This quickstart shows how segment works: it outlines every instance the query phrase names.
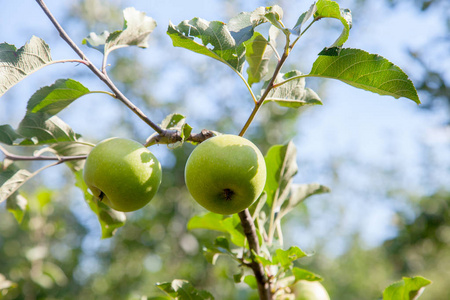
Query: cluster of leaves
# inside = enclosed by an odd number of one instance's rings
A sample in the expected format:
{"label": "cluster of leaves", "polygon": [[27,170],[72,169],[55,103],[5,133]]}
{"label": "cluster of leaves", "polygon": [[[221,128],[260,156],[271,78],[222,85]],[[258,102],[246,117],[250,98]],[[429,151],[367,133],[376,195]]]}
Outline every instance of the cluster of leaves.
{"label": "cluster of leaves", "polygon": [[[181,47],[212,58],[229,66],[244,82],[255,104],[255,108],[246,126],[263,103],[274,102],[282,106],[296,108],[306,105],[322,104],[320,97],[305,85],[305,77],[319,77],[336,79],[358,88],[397,98],[405,97],[419,103],[415,88],[404,72],[385,58],[357,49],[343,48],[352,25],[351,13],[330,0],[319,0],[300,16],[296,24],[290,29],[283,24],[283,11],[279,6],[261,7],[251,12],[244,12],[231,19],[228,24],[218,21],[208,21],[198,18],[184,21],[176,26],[170,23],[167,32],[175,47]],[[249,210],[255,223],[261,253],[256,253],[250,246],[238,215],[224,216],[210,213],[192,218],[188,224],[189,229],[207,229],[221,232],[226,235],[217,237],[212,245],[207,246],[205,252],[208,261],[214,264],[219,256],[224,255],[232,259],[242,266],[241,272],[234,276],[236,282],[243,282],[256,289],[258,279],[247,271],[247,267],[256,262],[266,270],[270,270],[273,296],[289,294],[299,280],[320,281],[322,277],[296,266],[297,260],[308,255],[296,246],[283,251],[282,219],[299,204],[312,195],[328,192],[328,188],[319,184],[293,184],[293,178],[297,172],[295,145],[291,142],[284,145],[276,145],[270,148],[265,158],[268,170],[267,181],[264,192],[256,203]],[[82,178],[83,161],[93,145],[86,142],[56,115],[81,96],[93,93],[106,93],[124,102],[129,108],[133,105],[118,92],[91,91],[82,84],[72,79],[59,79],[54,84],[42,88],[32,95],[28,102],[26,115],[16,129],[7,124],[0,126],[0,142],[11,147],[23,146],[40,148],[30,156],[17,156],[0,147],[5,156],[0,172],[0,202],[7,200],[7,206],[20,223],[23,217],[26,201],[18,191],[23,184],[44,169],[65,162],[74,174],[77,186],[81,189],[90,208],[97,216],[101,225],[103,237],[111,237],[117,228],[125,224],[125,215],[111,209],[93,198]],[[83,40],[84,44],[103,53],[103,64],[99,70],[86,58],[60,61],[53,61],[48,47],[43,40],[34,37],[20,49],[6,43],[0,44],[0,96],[26,76],[50,64],[70,61],[85,64],[110,88],[114,87],[106,73],[108,55],[114,50],[130,46],[147,47],[147,39],[157,24],[153,19],[132,8],[124,9],[124,29],[113,32],[93,33]],[[332,45],[321,51],[308,74],[295,69],[282,74],[281,68],[295,45],[312,24],[323,18],[339,19],[343,26],[342,33]],[[208,292],[198,291],[188,282],[177,280],[170,283],[161,283],[157,285],[170,296],[176,298],[212,299]],[[414,299],[418,291],[430,282],[425,280],[405,279],[403,284],[396,284],[385,291],[385,299]],[[187,124],[183,115],[171,114],[159,126],[160,131],[172,130],[179,133],[181,141],[187,141],[193,128]],[[55,161],[33,172],[18,167],[15,160],[48,160]],[[284,45],[279,54],[276,42],[278,34],[284,35]],[[271,25],[266,38],[257,28],[264,23]],[[262,82],[259,97],[253,90],[253,85]],[[270,63],[273,59],[277,63],[272,71]],[[411,295],[406,298],[398,294]],[[152,138],[146,144],[151,145]]]}

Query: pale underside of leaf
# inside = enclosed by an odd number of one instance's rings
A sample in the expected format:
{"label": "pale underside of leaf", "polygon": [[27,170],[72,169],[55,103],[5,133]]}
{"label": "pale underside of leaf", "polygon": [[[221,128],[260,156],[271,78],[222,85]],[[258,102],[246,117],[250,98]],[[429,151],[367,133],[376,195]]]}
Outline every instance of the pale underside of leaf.
{"label": "pale underside of leaf", "polygon": [[132,7],[128,7],[123,12],[125,25],[123,30],[114,32],[109,35],[106,41],[105,52],[109,52],[117,48],[129,46],[137,46],[143,48],[148,47],[148,40],[149,36],[157,25],[155,20],[144,13],[139,11]]}
{"label": "pale underside of leaf", "polygon": [[7,176],[4,181],[0,187],[0,203],[7,199],[7,198],[13,194],[29,179],[33,176],[33,174],[24,169],[20,169],[13,172],[0,172],[1,177]]}
{"label": "pale underside of leaf", "polygon": [[64,122],[56,116],[49,117],[45,114],[37,113],[35,114],[27,114],[21,122],[17,130],[17,133],[24,137],[28,138],[28,140],[35,144],[45,144],[59,142],[77,141],[77,136],[73,130]]}
{"label": "pale underside of leaf", "polygon": [[322,103],[319,96],[311,89],[305,87],[305,78],[302,77],[302,73],[294,70],[289,72],[285,74],[279,74],[275,83],[279,83],[284,81],[289,80],[289,81],[280,86],[273,89],[269,92],[265,100],[265,103],[270,102],[275,102],[281,106],[296,108],[306,105],[321,105]]}
{"label": "pale underside of leaf", "polygon": [[12,45],[6,44],[7,43],[0,44],[0,97],[10,88],[30,74],[42,67],[48,64],[52,61],[49,47],[43,40],[37,37],[33,36],[30,41],[18,50]]}
{"label": "pale underside of leaf", "polygon": [[247,69],[248,78],[248,82],[250,86],[254,83],[258,82],[267,74],[269,70],[268,68],[270,56],[272,55],[273,51],[271,47],[269,47],[269,42],[259,32],[255,32],[253,37],[249,40],[245,42],[246,52],[246,59],[249,65]]}

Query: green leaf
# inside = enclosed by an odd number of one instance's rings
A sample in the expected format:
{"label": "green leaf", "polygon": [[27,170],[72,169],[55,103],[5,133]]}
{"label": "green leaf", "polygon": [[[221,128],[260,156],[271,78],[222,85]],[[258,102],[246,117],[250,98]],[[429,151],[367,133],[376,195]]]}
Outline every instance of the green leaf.
{"label": "green leaf", "polygon": [[193,128],[188,124],[186,123],[184,124],[183,124],[180,130],[181,134],[180,135],[182,139],[182,141],[184,141],[188,138],[189,138]]}
{"label": "green leaf", "polygon": [[300,281],[298,280],[317,281],[322,281],[323,279],[322,277],[307,270],[295,267],[292,270],[292,272],[295,278],[295,282]]}
{"label": "green leaf", "polygon": [[[299,71],[294,70],[287,73],[278,75],[275,84],[287,81],[287,82],[279,86],[272,89],[268,94],[266,99],[264,103],[271,102],[275,102],[281,106],[289,107],[294,108],[298,108],[305,105],[321,105],[322,103],[318,95],[311,89],[305,87],[305,78],[298,76],[304,75]],[[267,81],[264,88],[267,88]],[[263,89],[262,93],[265,91]]]}
{"label": "green leaf", "polygon": [[27,109],[28,113],[33,113],[42,112],[50,115],[54,115],[58,113],[78,98],[91,92],[80,83],[71,79],[58,79],[53,85],[44,87],[34,93],[28,102]]}
{"label": "green leaf", "polygon": [[155,20],[144,13],[139,11],[132,7],[124,9],[123,13],[124,19],[124,25],[123,30],[114,32],[109,35],[106,42],[105,49],[106,52],[110,52],[115,49],[123,47],[132,46],[137,46],[143,48],[148,47],[148,40],[149,36],[157,25]]}
{"label": "green leaf", "polygon": [[244,274],[242,269],[241,272],[237,274],[234,274],[233,277],[235,283],[241,283],[243,281],[244,277]]}
{"label": "green leaf", "polygon": [[314,15],[317,9],[317,8],[316,4],[314,4],[310,6],[310,9],[302,14],[297,21],[297,22],[294,27],[290,30],[290,32],[296,35],[300,35],[302,26]]}
{"label": "green leaf", "polygon": [[236,260],[238,260],[235,254],[232,252],[227,238],[221,236],[216,238],[213,245],[205,247],[206,249],[205,253],[204,253],[207,260],[207,261],[213,265],[215,265],[217,258],[221,255],[226,255]]}
{"label": "green leaf", "polygon": [[24,169],[20,169],[13,165],[5,166],[5,163],[0,163],[0,203],[2,202],[11,196],[28,180],[34,175],[28,171]]}
{"label": "green leaf", "polygon": [[[242,39],[239,44],[234,38],[226,24],[219,21],[214,21],[210,22],[200,18],[195,18],[191,20],[185,20],[176,26],[170,23],[167,32],[171,39],[174,47],[181,47],[212,58],[222,62],[226,64],[235,70],[241,73],[245,60],[245,49]],[[200,43],[196,42],[194,38],[200,39]]]}
{"label": "green leaf", "polygon": [[264,17],[265,11],[265,7],[260,7],[251,12],[243,12],[232,18],[227,25],[230,32],[236,43],[239,45],[253,37],[255,27],[267,21],[268,20]]}
{"label": "green leaf", "polygon": [[291,246],[288,250],[276,249],[276,254],[273,258],[273,262],[276,263],[280,264],[281,267],[285,269],[289,269],[292,265],[294,261],[300,258],[307,256],[308,255],[299,248],[295,246]]}
{"label": "green leaf", "polygon": [[48,64],[52,61],[50,53],[50,49],[46,43],[40,38],[34,36],[24,46],[17,50],[15,46],[5,43],[0,44],[0,97],[11,87],[30,74],[40,68]]}
{"label": "green leaf", "polygon": [[44,113],[27,113],[24,118],[20,123],[16,131],[19,134],[28,139],[21,144],[47,144],[61,142],[77,141],[78,136],[66,123],[56,116],[49,117],[51,115]]}
{"label": "green leaf", "polygon": [[249,287],[253,289],[257,289],[258,288],[257,281],[254,275],[246,275],[243,280]]}
{"label": "green leaf", "polygon": [[253,37],[249,40],[244,43],[246,50],[245,55],[249,66],[247,69],[248,78],[248,82],[250,86],[254,83],[260,82],[263,77],[268,73],[268,68],[270,56],[272,55],[273,51],[265,37],[258,32],[254,32]]}
{"label": "green leaf", "polygon": [[163,129],[181,129],[182,125],[186,124],[185,123],[185,116],[177,113],[176,113],[166,116],[166,117],[159,126]]}
{"label": "green leaf", "polygon": [[270,265],[275,265],[278,264],[271,261],[271,260],[266,258],[266,257],[257,254],[253,251],[252,253],[254,257],[257,262],[263,265],[263,267],[272,266]]}
{"label": "green leaf", "polygon": [[[77,142],[61,142],[54,144],[50,145],[49,148],[58,156],[87,156],[93,148],[93,145],[88,145],[83,143]],[[80,171],[83,167],[85,162],[84,158],[79,160],[73,160],[64,162],[74,171]]]}
{"label": "green leaf", "polygon": [[114,50],[125,47],[132,46],[137,46],[141,48],[148,48],[148,40],[149,36],[157,25],[155,20],[144,13],[139,11],[132,7],[130,7],[123,10],[124,22],[123,30],[120,30],[110,33],[106,31],[99,35],[92,33],[81,42],[88,46],[103,52],[105,56]]}
{"label": "green leaf", "polygon": [[24,215],[27,209],[28,202],[25,197],[16,192],[7,198],[6,203],[6,207],[9,212],[12,213],[16,220],[19,224],[22,222]]}
{"label": "green leaf", "polygon": [[110,208],[104,204],[97,200],[97,198],[90,194],[87,186],[83,179],[82,170],[74,171],[75,179],[76,183],[74,184],[83,192],[85,200],[93,212],[96,214],[100,224],[102,233],[102,238],[109,238],[114,235],[118,228],[122,227],[125,223],[126,217],[125,213],[116,211]]}
{"label": "green leaf", "polygon": [[313,183],[309,184],[292,184],[291,189],[290,196],[287,202],[284,203],[287,205],[282,206],[280,210],[279,217],[280,219],[293,209],[299,204],[309,197],[315,195],[324,193],[328,193],[331,191],[328,187],[321,185],[317,183]]}
{"label": "green leaf", "polygon": [[426,286],[428,286],[431,282],[431,281],[420,276],[417,276],[412,278],[405,277],[400,281],[394,283],[385,289],[383,293],[383,300],[414,300],[418,299],[423,292]]}
{"label": "green leaf", "polygon": [[350,10],[346,9],[341,9],[338,4],[334,1],[328,0],[318,0],[316,4],[316,10],[314,14],[315,21],[322,18],[334,18],[340,20],[344,27],[343,31],[338,38],[330,47],[340,47],[348,40],[349,32],[352,26],[352,16]]}
{"label": "green leaf", "polygon": [[235,244],[236,246],[240,247],[244,247],[246,244],[246,238],[243,232],[243,231],[238,214],[233,214],[231,217],[225,218],[222,222],[224,226],[225,230],[225,232],[229,234],[231,242]]}
{"label": "green leaf", "polygon": [[240,224],[240,220],[237,214],[232,215],[230,217],[210,212],[200,216],[195,216],[190,219],[187,225],[188,230],[198,229],[202,229],[213,230],[229,234],[232,243],[242,248],[245,244],[245,236],[243,232]]}
{"label": "green leaf", "polygon": [[99,35],[93,32],[91,32],[84,40],[83,38],[82,44],[84,44],[103,53],[104,53],[105,46],[107,39],[110,34],[110,32],[105,30],[100,34]]}
{"label": "green leaf", "polygon": [[419,104],[420,102],[415,88],[413,84],[406,74],[398,67],[383,57],[375,54],[370,54],[362,50],[346,48],[341,50],[339,56],[319,56],[314,63],[311,71],[308,76],[330,78],[340,80],[352,86],[383,95],[389,95],[395,98],[405,97],[410,99]]}
{"label": "green leaf", "polygon": [[200,216],[198,215],[193,216],[188,222],[187,224],[187,228],[188,230],[199,229],[205,229],[218,231],[223,232],[225,232],[225,228],[222,222],[225,217],[223,215],[217,214],[210,212]]}
{"label": "green leaf", "polygon": [[185,280],[176,279],[171,282],[157,283],[156,286],[173,298],[180,300],[214,300],[214,297],[209,292],[202,290],[197,290],[190,282]]}
{"label": "green leaf", "polygon": [[298,167],[296,161],[296,148],[292,141],[284,145],[276,145],[271,147],[266,154],[265,159],[267,170],[267,178],[264,190],[267,194],[267,202],[270,207],[275,200],[276,195],[280,196],[290,183],[293,177],[298,172]]}
{"label": "green leaf", "polygon": [[22,137],[22,136],[16,133],[16,132],[10,125],[6,124],[7,125],[1,125],[0,128],[0,142],[9,145],[13,145],[16,140]]}
{"label": "green leaf", "polygon": [[283,31],[286,35],[290,35],[290,32],[284,25],[281,20],[282,20],[283,16],[283,11],[281,7],[277,5],[267,7],[265,12],[265,16],[270,23],[277,28]]}

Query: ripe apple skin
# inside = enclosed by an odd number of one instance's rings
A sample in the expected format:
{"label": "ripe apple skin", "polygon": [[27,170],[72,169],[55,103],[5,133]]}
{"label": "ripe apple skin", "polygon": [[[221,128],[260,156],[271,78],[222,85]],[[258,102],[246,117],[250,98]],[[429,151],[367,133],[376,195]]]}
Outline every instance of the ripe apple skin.
{"label": "ripe apple skin", "polygon": [[213,137],[203,142],[194,149],[187,161],[185,169],[185,179],[187,188],[194,199],[201,205],[212,212],[226,215],[237,213],[249,207],[260,195],[263,191],[266,179],[266,167],[264,158],[259,149],[251,141],[239,136],[226,134]]}
{"label": "ripe apple skin", "polygon": [[84,180],[95,197],[97,197],[104,203],[115,210],[125,212],[134,211],[139,209],[146,205],[153,197],[156,193],[161,182],[162,171],[160,163],[152,153],[140,143],[129,139],[119,138],[110,138],[101,142],[94,147],[87,157],[83,173]]}
{"label": "ripe apple skin", "polygon": [[326,290],[320,282],[316,281],[311,281],[301,280],[295,285],[294,292],[296,296],[295,300],[330,300],[330,298]]}

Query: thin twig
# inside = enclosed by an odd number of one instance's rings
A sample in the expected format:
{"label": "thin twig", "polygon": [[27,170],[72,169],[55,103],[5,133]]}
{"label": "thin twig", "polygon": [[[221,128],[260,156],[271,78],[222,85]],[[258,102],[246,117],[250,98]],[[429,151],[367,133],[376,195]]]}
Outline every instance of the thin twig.
{"label": "thin twig", "polygon": [[0,153],[1,151],[4,155],[6,160],[7,159],[13,161],[57,161],[60,163],[67,162],[65,161],[81,160],[86,159],[87,155],[73,156],[25,156],[13,154],[9,152],[3,147],[0,144]]}
{"label": "thin twig", "polygon": [[121,92],[107,76],[103,73],[89,60],[78,46],[74,42],[64,30],[57,20],[52,14],[46,5],[43,0],[35,0],[42,9],[54,26],[59,33],[61,37],[76,53],[84,62],[87,67],[101,80],[109,87],[114,94],[116,98],[125,104],[129,108],[141,119],[157,132],[162,134],[163,130],[157,124],[152,121],[135,105],[124,95]]}
{"label": "thin twig", "polygon": [[274,83],[279,72],[280,72],[281,68],[288,56],[288,52],[286,50],[278,63],[271,79],[266,89],[263,94],[260,98],[256,103],[251,113],[241,131],[238,136],[243,136],[253,120],[260,107],[261,107],[269,93],[274,87]]}
{"label": "thin twig", "polygon": [[246,209],[238,214],[240,218],[244,233],[246,236],[249,244],[250,254],[252,259],[251,263],[245,264],[252,269],[256,279],[258,286],[258,290],[261,300],[270,300],[273,298],[272,292],[271,283],[267,276],[266,276],[264,268],[262,264],[257,262],[254,257],[254,254],[260,255],[259,241],[256,233],[256,229],[252,218],[250,213],[248,209]]}

